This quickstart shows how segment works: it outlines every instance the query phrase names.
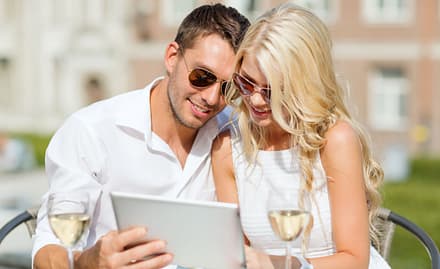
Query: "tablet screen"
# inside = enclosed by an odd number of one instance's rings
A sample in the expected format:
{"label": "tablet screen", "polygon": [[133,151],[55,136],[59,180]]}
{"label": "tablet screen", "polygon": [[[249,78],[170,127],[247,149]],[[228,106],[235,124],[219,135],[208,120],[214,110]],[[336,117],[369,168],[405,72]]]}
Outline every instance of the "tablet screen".
{"label": "tablet screen", "polygon": [[238,269],[245,268],[244,243],[237,205],[217,202],[197,201],[179,200],[157,196],[112,192],[111,197],[117,223],[119,230],[131,226],[138,225],[148,227],[148,239],[162,239],[167,241],[167,250],[175,255],[173,263],[185,267],[199,267],[207,269]]}

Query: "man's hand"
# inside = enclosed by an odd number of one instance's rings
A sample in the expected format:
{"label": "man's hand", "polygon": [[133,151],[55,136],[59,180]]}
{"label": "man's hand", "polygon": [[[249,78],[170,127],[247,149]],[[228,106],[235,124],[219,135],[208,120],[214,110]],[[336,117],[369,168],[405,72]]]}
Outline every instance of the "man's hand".
{"label": "man's hand", "polygon": [[[96,269],[133,268],[155,269],[163,267],[171,263],[173,258],[172,254],[166,252],[166,244],[163,240],[145,241],[147,230],[141,227],[135,227],[120,231],[111,231],[99,239],[94,246],[80,253],[74,253],[75,269],[87,269],[91,268]],[[59,250],[59,246],[50,245],[41,249],[37,254],[35,258],[35,268],[39,269],[54,268],[62,268],[61,263],[67,268],[67,255]],[[56,248],[57,252],[51,253]],[[143,258],[150,257],[147,259]]]}

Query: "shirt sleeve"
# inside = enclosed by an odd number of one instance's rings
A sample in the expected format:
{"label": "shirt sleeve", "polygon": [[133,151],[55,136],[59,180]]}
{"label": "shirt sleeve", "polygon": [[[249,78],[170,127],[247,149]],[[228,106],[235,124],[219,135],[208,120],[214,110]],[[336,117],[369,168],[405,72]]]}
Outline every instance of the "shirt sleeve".
{"label": "shirt sleeve", "polygon": [[[92,217],[96,204],[102,192],[102,186],[99,180],[105,166],[106,154],[105,148],[92,128],[78,118],[73,114],[54,135],[46,151],[46,157],[45,161],[46,173],[49,183],[49,191],[43,196],[37,219],[36,233],[33,239],[32,262],[36,253],[44,246],[50,244],[61,244],[52,232],[48,221],[47,210],[47,200],[50,193],[59,192],[88,192],[90,197],[89,212]],[[94,226],[94,220],[92,219],[90,225],[91,230]],[[83,238],[83,241],[87,242],[87,235]],[[87,245],[83,242],[79,243],[84,247]]]}

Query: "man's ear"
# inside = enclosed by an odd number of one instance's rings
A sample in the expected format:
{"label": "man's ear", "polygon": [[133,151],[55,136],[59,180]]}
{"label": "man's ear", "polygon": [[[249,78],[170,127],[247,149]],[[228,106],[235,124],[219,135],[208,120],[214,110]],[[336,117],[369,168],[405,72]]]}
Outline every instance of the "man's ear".
{"label": "man's ear", "polygon": [[166,71],[168,75],[171,73],[172,73],[176,66],[178,61],[179,47],[178,43],[174,42],[169,43],[166,49],[165,53],[164,60]]}

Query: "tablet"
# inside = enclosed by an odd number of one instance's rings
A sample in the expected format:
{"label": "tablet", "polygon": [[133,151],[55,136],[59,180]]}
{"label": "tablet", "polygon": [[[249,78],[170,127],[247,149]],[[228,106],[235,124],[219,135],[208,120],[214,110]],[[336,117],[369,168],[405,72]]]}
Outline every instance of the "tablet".
{"label": "tablet", "polygon": [[173,264],[177,264],[184,267],[198,267],[206,269],[238,269],[245,268],[244,240],[239,217],[237,205],[217,202],[179,200],[157,196],[134,194],[118,192],[111,192],[111,198],[117,223],[119,230],[135,225],[148,226],[148,239],[158,239],[167,240],[167,250],[174,254]]}

